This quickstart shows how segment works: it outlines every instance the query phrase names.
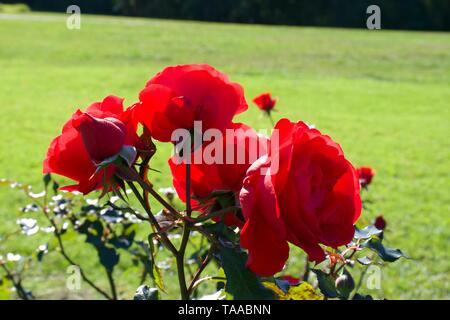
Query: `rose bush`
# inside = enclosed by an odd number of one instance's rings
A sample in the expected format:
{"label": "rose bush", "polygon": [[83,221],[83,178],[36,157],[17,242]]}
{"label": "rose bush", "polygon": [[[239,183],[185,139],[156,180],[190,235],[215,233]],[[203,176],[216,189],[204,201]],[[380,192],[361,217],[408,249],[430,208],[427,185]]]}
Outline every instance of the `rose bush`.
{"label": "rose bush", "polygon": [[[233,123],[233,117],[247,109],[242,86],[229,81],[226,75],[207,65],[194,64],[169,67],[150,79],[139,95],[139,101],[124,110],[122,98],[110,96],[89,106],[84,113],[78,109],[65,124],[60,135],[51,142],[43,165],[45,189],[42,193],[32,193],[29,187],[7,180],[0,180],[0,184],[21,190],[35,202],[23,208],[24,213],[42,211],[50,226],[41,229],[32,217],[18,220],[23,234],[30,235],[45,229],[57,239],[57,250],[68,263],[81,267],[67,254],[62,235],[68,232],[68,225],[95,248],[100,263],[107,273],[110,293],[100,287],[82,270],[81,278],[98,293],[109,300],[121,297],[116,287],[113,272],[120,259],[119,250],[130,253],[133,264],[142,267],[141,284],[149,278],[158,289],[143,286],[138,289],[135,299],[157,299],[165,290],[155,244],[165,249],[176,267],[181,299],[197,298],[200,285],[207,280],[220,279],[222,289],[212,295],[217,298],[232,297],[236,299],[296,299],[351,298],[362,298],[349,271],[356,261],[364,266],[395,261],[404,255],[399,249],[385,248],[382,242],[386,221],[380,217],[363,229],[358,221],[362,206],[359,186],[368,187],[375,172],[366,166],[356,170],[344,155],[341,147],[328,136],[304,123],[281,119],[275,126],[269,140],[244,123]],[[155,190],[151,180],[152,159],[157,153],[153,139],[173,143],[175,153],[168,161],[174,187],[181,201],[175,201],[171,190],[165,198]],[[292,274],[283,274],[285,266],[289,263],[290,243],[306,252],[305,271]],[[269,117],[276,101],[266,92],[253,100]],[[21,299],[32,298],[20,285],[20,279],[15,279],[6,264],[13,263],[0,256],[0,266],[4,266]],[[75,201],[75,195],[67,196],[58,191],[76,191],[86,194],[103,188],[98,200]],[[54,173],[75,180],[77,184],[61,187],[49,174]],[[220,267],[215,276],[201,277],[212,260]],[[137,227],[142,221],[151,226],[139,241]],[[128,197],[131,192],[142,209],[133,208]],[[39,260],[49,250],[48,245],[38,247]],[[309,280],[313,273],[319,286],[313,287]],[[199,145],[188,139],[200,135]],[[154,202],[158,203],[163,209],[155,213]],[[52,181],[54,196],[49,197],[49,186]],[[197,122],[201,123],[201,132],[195,132]],[[182,130],[182,140],[174,133]],[[187,279],[186,268],[191,277]]]}

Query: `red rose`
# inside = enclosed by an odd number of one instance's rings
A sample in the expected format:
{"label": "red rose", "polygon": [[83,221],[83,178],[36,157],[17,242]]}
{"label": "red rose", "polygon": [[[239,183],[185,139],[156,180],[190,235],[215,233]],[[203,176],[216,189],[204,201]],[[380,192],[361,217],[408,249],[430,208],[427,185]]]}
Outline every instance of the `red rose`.
{"label": "red rose", "polygon": [[386,220],[384,219],[383,215],[379,215],[381,216],[377,216],[374,222],[374,226],[378,229],[380,230],[384,230],[386,228],[387,224]]}
{"label": "red rose", "polygon": [[146,86],[139,95],[140,103],[137,107],[137,115],[139,119],[149,130],[154,138],[160,141],[170,142],[172,133],[175,129],[182,128],[189,130],[193,129],[194,121],[202,121],[202,129],[215,128],[221,130],[225,129],[230,123],[234,115],[245,111],[247,107],[242,87],[238,84],[230,82],[226,75],[207,65],[192,64],[168,67],[147,82]]}
{"label": "red rose", "polygon": [[[220,140],[204,144],[201,149],[197,149],[191,156],[191,197],[198,200],[192,200],[192,207],[205,211],[202,207],[201,200],[207,198],[214,191],[231,191],[237,194],[240,190],[247,170],[254,161],[267,152],[268,139],[259,135],[250,127],[244,124],[238,123],[232,123],[229,127],[231,134],[224,134]],[[169,165],[172,173],[174,187],[180,199],[184,202],[186,201],[186,165],[184,161],[178,164],[174,155],[169,161]],[[205,161],[208,148],[212,147],[212,143],[217,143],[217,146],[222,146],[222,164],[215,163],[209,164]],[[227,215],[225,219],[228,225],[241,225],[237,221],[232,218],[233,215]],[[195,163],[195,157],[202,160],[202,163]],[[215,205],[208,201],[205,206]],[[203,157],[197,155],[203,151]],[[231,202],[235,202],[233,195]],[[242,154],[244,158],[240,158]]]}
{"label": "red rose", "polygon": [[274,108],[277,101],[277,100],[272,98],[270,93],[266,92],[268,93],[263,93],[257,96],[253,99],[253,101],[257,106],[260,109],[264,111],[269,112]]}
{"label": "red rose", "polygon": [[324,251],[319,244],[336,247],[347,244],[352,240],[354,233],[354,225],[360,214],[361,209],[360,188],[355,170],[349,161],[345,159],[342,149],[329,136],[323,135],[316,129],[310,129],[304,122],[293,123],[286,119],[281,119],[275,128],[279,134],[279,150],[270,150],[269,154],[260,158],[248,170],[240,195],[241,206],[246,222],[241,234],[241,245],[249,250],[248,267],[256,273],[263,276],[270,276],[281,270],[289,256],[289,242],[305,250],[311,261],[321,262],[325,257]]}
{"label": "red rose", "polygon": [[360,183],[362,187],[366,188],[371,182],[375,174],[375,171],[370,167],[363,167],[365,166],[358,168],[357,171]]}
{"label": "red rose", "polygon": [[115,172],[112,165],[106,169],[96,173],[96,164],[118,153],[124,145],[135,145],[139,139],[136,134],[137,124],[131,117],[132,108],[123,112],[123,99],[113,96],[108,96],[101,102],[94,103],[86,109],[85,113],[78,110],[74,113],[69,121],[65,123],[61,134],[52,141],[43,164],[43,172],[60,174],[78,182],[78,184],[60,188],[69,191],[78,191],[85,194],[102,187],[103,179],[109,180]]}

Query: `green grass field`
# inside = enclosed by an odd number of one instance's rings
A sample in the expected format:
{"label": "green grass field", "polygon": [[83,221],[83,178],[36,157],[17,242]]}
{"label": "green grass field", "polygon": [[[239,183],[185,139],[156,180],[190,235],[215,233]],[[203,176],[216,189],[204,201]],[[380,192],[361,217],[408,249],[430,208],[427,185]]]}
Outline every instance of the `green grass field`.
{"label": "green grass field", "polygon": [[[378,171],[368,195],[375,203],[362,215],[369,219],[382,212],[390,225],[385,241],[391,246],[400,248],[413,259],[396,261],[383,271],[382,291],[365,291],[371,294],[388,298],[450,299],[450,178],[449,174],[450,46],[450,33],[406,32],[260,26],[99,17],[83,15],[81,30],[67,30],[64,15],[31,14],[19,16],[0,16],[0,177],[11,178],[40,187],[42,161],[49,143],[76,108],[82,108],[110,93],[127,98],[124,103],[131,104],[136,100],[139,91],[150,77],[167,65],[190,63],[208,63],[219,69],[244,86],[248,101],[261,91],[270,91],[280,99],[274,116],[308,121],[341,144],[348,158],[356,165],[370,165]],[[39,271],[24,281],[41,298],[96,298],[95,294],[86,289],[78,295],[69,294],[64,286],[66,264],[53,253]],[[0,192],[0,235],[16,228],[17,209],[26,202],[19,193],[3,188]],[[166,159],[171,150],[164,146],[152,164],[163,174],[153,173],[152,180],[159,186],[168,186]],[[86,252],[80,238],[80,246],[73,246],[73,251],[104,285],[106,280],[93,259],[87,259],[93,252]],[[249,111],[237,118],[257,128],[269,128],[269,122],[251,105]],[[130,268],[119,285],[124,298],[129,298],[137,284],[132,281],[137,275]],[[41,238],[24,238],[4,250],[34,250]],[[169,291],[169,298],[175,295]]]}

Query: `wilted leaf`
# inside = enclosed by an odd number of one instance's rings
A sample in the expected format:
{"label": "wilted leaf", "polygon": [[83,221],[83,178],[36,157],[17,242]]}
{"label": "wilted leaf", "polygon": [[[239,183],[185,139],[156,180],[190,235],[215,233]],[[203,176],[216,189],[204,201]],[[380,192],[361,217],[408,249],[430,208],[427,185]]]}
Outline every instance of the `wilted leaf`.
{"label": "wilted leaf", "polygon": [[265,286],[273,291],[276,295],[279,300],[323,300],[323,295],[317,293],[315,289],[307,282],[302,282],[298,285],[293,286],[289,286],[287,292],[278,286],[277,283],[268,282],[264,282]]}

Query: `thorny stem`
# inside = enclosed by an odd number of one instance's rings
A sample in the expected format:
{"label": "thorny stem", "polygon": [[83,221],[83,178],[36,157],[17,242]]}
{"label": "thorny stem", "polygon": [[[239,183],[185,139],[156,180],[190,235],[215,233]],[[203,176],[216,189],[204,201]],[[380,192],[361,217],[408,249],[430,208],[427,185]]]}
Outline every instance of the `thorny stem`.
{"label": "thorny stem", "polygon": [[195,223],[198,223],[209,220],[210,219],[215,217],[224,215],[226,213],[231,212],[235,212],[239,210],[239,207],[229,207],[216,211],[212,212],[206,215],[202,216],[198,218],[193,219],[194,224]]}
{"label": "thorny stem", "polygon": [[176,259],[178,275],[179,285],[180,285],[181,297],[182,300],[188,300],[189,298],[188,290],[186,284],[186,280],[184,270],[184,258],[189,237],[190,233],[188,222],[185,222],[183,227],[183,231],[181,243],[180,247],[176,256]]}
{"label": "thorny stem", "polygon": [[[342,265],[335,271],[334,270],[334,274],[336,274],[345,267],[346,263],[346,260],[351,260],[355,254],[358,250],[359,246],[359,239],[356,245],[356,246],[351,247],[344,251],[342,254],[344,261]],[[346,258],[343,256],[350,250],[352,250],[352,253],[348,256],[350,257]]]}
{"label": "thorny stem", "polygon": [[107,270],[108,281],[109,281],[110,286],[112,294],[112,298],[113,300],[117,300],[118,299],[116,287],[114,279],[112,274],[112,270]]}
{"label": "thorny stem", "polygon": [[274,124],[275,125],[272,115],[270,111],[268,111],[267,114],[273,128]]}
{"label": "thorny stem", "polygon": [[149,218],[151,223],[159,234],[161,241],[165,247],[175,255],[177,255],[177,250],[167,236],[167,235],[161,228],[159,224],[149,208],[148,203],[146,203],[142,196],[137,189],[135,185],[131,181],[127,181],[127,182],[130,187],[143,208],[146,212]]}
{"label": "thorny stem", "polygon": [[160,203],[171,213],[177,218],[179,219],[183,219],[184,217],[171,205],[160,195],[154,190],[152,186],[147,183],[136,171],[134,168],[130,168],[132,169],[129,171],[141,187],[150,194]]}
{"label": "thorny stem", "polygon": [[[183,215],[171,205],[162,197],[156,192],[146,178],[146,170],[140,170],[139,174],[134,167],[129,170],[125,168],[144,190],[143,196],[140,194],[136,187],[131,181],[127,181],[128,184],[148,215],[152,224],[156,229],[164,245],[175,255],[181,296],[181,300],[188,300],[190,295],[189,291],[186,284],[186,279],[184,267],[184,259],[191,230],[196,230],[213,242],[216,242],[213,237],[202,229],[193,224],[204,221],[212,216],[196,219],[191,218],[192,211],[191,202],[191,188],[190,184],[191,174],[191,168],[190,164],[186,164],[186,214]],[[177,250],[170,241],[151,212],[147,194],[151,195],[160,203],[175,217],[179,219],[183,222],[183,226],[182,237],[180,246]],[[217,212],[212,215],[217,215],[222,214],[222,212]],[[190,286],[192,291],[193,282]]]}
{"label": "thorny stem", "polygon": [[304,281],[308,281],[309,276],[310,272],[310,268],[309,261],[308,257],[306,257],[305,262],[305,267],[303,276],[302,280]]}
{"label": "thorny stem", "polygon": [[[184,268],[184,259],[187,246],[190,234],[190,224],[188,221],[184,221],[183,226],[183,230],[181,243],[176,258],[179,282],[182,300],[189,300],[189,292],[186,283]],[[186,163],[186,213],[187,217],[190,217],[192,212],[191,207],[191,195],[190,182],[191,176],[190,171],[191,168],[190,163]]]}
{"label": "thorny stem", "polygon": [[195,283],[197,282],[201,274],[211,260],[213,256],[213,247],[212,245],[207,255],[203,261],[202,262],[200,267],[197,271],[192,279],[190,284],[188,288],[188,295],[190,296],[192,295]]}

